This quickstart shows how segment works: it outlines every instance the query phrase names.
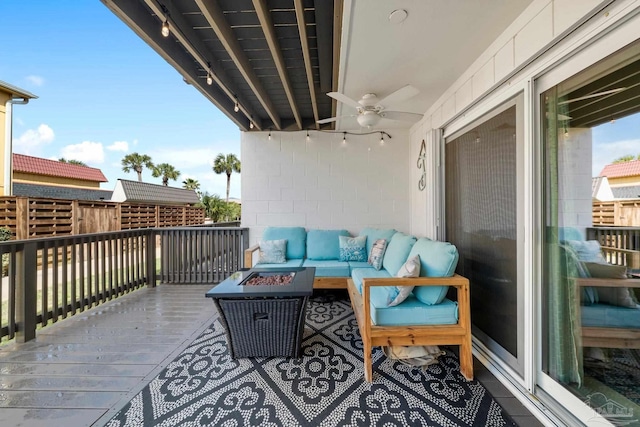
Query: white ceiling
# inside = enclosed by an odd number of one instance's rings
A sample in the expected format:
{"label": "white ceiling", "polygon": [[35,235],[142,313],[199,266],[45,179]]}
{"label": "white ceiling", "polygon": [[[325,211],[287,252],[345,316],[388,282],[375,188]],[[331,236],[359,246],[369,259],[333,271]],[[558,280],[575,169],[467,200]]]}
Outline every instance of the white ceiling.
{"label": "white ceiling", "polygon": [[[384,106],[394,110],[424,113],[522,12],[533,0],[345,0],[342,40],[340,92],[357,101],[366,93],[374,92],[380,99],[408,83],[421,90],[418,95],[397,105]],[[389,22],[389,14],[396,9],[405,9],[408,13],[407,19],[398,25]],[[410,123],[383,119],[378,128],[410,127]],[[359,128],[355,119],[347,118],[338,122],[338,127],[345,130]],[[355,114],[355,109],[338,103],[338,116]]]}

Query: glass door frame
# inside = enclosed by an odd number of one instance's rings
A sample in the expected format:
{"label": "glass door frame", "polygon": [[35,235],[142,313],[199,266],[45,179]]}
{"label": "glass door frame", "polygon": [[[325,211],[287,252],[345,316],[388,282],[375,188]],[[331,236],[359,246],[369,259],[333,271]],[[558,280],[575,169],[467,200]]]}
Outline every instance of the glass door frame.
{"label": "glass door frame", "polygon": [[543,327],[544,314],[542,310],[543,295],[542,282],[543,237],[542,232],[545,223],[544,165],[544,146],[542,126],[541,97],[545,91],[593,66],[599,61],[619,51],[640,38],[636,28],[640,19],[636,15],[635,19],[630,19],[595,40],[570,57],[548,67],[538,75],[531,79],[532,84],[533,118],[534,128],[533,139],[538,142],[534,155],[535,161],[534,190],[537,201],[535,228],[536,232],[533,236],[535,243],[534,278],[539,285],[536,290],[535,298],[536,304],[535,341],[535,382],[532,386],[532,392],[544,403],[569,417],[574,417],[585,424],[596,422],[602,425],[611,425],[607,420],[592,410],[587,410],[586,404],[543,371],[542,347],[544,334]]}

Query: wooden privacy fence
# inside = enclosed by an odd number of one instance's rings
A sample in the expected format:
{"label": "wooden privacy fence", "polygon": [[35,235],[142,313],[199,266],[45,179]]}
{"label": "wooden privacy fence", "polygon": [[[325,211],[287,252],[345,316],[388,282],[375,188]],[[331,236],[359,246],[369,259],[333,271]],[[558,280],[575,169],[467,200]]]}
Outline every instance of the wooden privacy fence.
{"label": "wooden privacy fence", "polygon": [[204,223],[205,215],[203,208],[187,206],[149,205],[111,202],[29,198],[27,197],[0,197],[0,225],[10,229],[16,240],[53,236],[77,235],[81,234],[147,228],[195,225]]}
{"label": "wooden privacy fence", "polygon": [[229,227],[175,227],[157,230],[161,244],[160,274],[158,278],[161,283],[184,284],[218,283],[242,267],[244,250],[248,248],[249,233],[247,228]]}
{"label": "wooden privacy fence", "polygon": [[626,200],[620,200],[604,202],[598,201],[593,201],[592,206],[592,220],[594,226],[615,226],[640,227],[640,199],[628,199]]}

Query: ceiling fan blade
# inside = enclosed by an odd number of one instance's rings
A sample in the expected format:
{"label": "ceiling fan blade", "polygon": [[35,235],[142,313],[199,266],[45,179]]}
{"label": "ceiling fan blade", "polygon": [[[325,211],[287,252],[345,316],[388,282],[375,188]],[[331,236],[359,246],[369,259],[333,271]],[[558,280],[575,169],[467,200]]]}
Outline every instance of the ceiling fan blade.
{"label": "ceiling fan blade", "polygon": [[338,117],[332,117],[325,119],[319,120],[315,123],[322,124],[324,124],[334,122],[338,120],[340,118]]}
{"label": "ceiling fan blade", "polygon": [[325,119],[318,120],[316,123],[320,124],[324,124],[337,121],[337,120],[350,117],[357,117],[357,115],[343,115],[343,116],[327,118]]}
{"label": "ceiling fan blade", "polygon": [[338,92],[328,92],[327,95],[345,104],[357,109],[361,107],[359,103],[343,94]]}
{"label": "ceiling fan blade", "polygon": [[416,122],[423,118],[424,115],[422,114],[408,112],[392,111],[383,111],[380,115],[385,118],[393,120],[396,120],[412,122]]}
{"label": "ceiling fan blade", "polygon": [[622,88],[618,88],[591,94],[576,98],[572,99],[565,100],[557,103],[559,104],[557,105],[562,105],[567,104],[571,102],[584,100],[601,96],[613,94],[623,91],[627,89],[626,87],[620,87]]}
{"label": "ceiling fan blade", "polygon": [[377,103],[380,105],[392,105],[410,98],[418,94],[419,90],[411,85],[407,85],[403,87],[388,95]]}

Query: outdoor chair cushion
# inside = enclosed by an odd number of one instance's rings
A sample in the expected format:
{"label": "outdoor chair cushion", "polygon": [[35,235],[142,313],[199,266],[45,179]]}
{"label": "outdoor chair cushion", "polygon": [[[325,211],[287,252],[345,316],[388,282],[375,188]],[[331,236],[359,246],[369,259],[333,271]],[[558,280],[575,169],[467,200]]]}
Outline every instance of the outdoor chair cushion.
{"label": "outdoor chair cushion", "polygon": [[380,239],[384,239],[388,243],[396,232],[396,229],[383,229],[369,228],[365,228],[360,231],[359,236],[367,236],[366,247],[367,258],[369,257],[372,248],[376,240]]}
{"label": "outdoor chair cushion", "polygon": [[298,259],[305,258],[306,240],[307,233],[304,227],[266,227],[263,233],[262,240],[274,240],[287,239],[286,256],[287,259]]}
{"label": "outdoor chair cushion", "polygon": [[[448,242],[443,242],[432,240],[425,238],[420,238],[412,247],[409,257],[420,255],[420,277],[451,277],[455,272],[459,256],[456,247]],[[413,293],[419,300],[426,304],[439,304],[447,294],[448,286],[437,287],[429,286],[427,287],[423,286],[414,288]]]}
{"label": "outdoor chair cushion", "polygon": [[349,236],[349,232],[346,230],[326,230],[312,229],[307,232],[306,249],[307,251],[306,258],[312,260],[339,260],[340,256],[339,243],[339,236]]}
{"label": "outdoor chair cushion", "polygon": [[414,237],[398,232],[393,235],[386,248],[383,260],[383,267],[391,276],[395,276],[398,271],[407,260],[410,252],[417,239]]}
{"label": "outdoor chair cushion", "polygon": [[289,259],[284,263],[274,263],[256,264],[255,267],[258,268],[286,268],[301,267],[303,263],[304,259]]}
{"label": "outdoor chair cushion", "polygon": [[372,321],[375,325],[386,326],[427,325],[456,324],[458,320],[458,304],[448,299],[444,299],[440,304],[428,306],[421,302],[411,294],[400,304],[396,306],[381,307],[379,308],[374,305],[372,293],[371,314]]}
{"label": "outdoor chair cushion", "polygon": [[627,328],[640,329],[640,308],[630,308],[617,306],[606,304],[594,304],[581,307],[581,322],[583,327]]}
{"label": "outdoor chair cushion", "polygon": [[315,277],[349,277],[350,269],[348,262],[335,260],[313,260],[305,259],[302,267],[315,267]]}

